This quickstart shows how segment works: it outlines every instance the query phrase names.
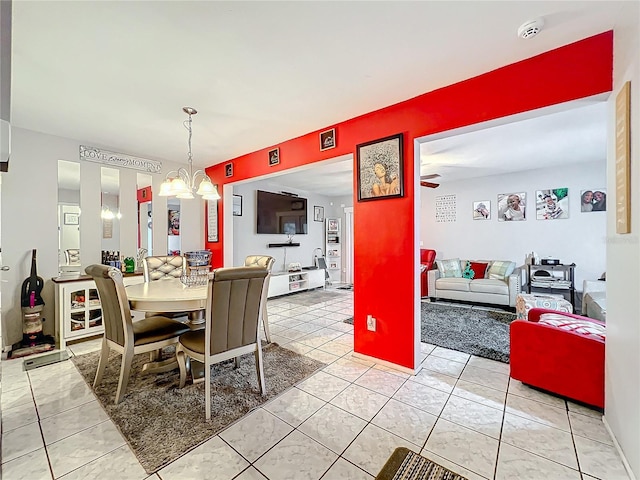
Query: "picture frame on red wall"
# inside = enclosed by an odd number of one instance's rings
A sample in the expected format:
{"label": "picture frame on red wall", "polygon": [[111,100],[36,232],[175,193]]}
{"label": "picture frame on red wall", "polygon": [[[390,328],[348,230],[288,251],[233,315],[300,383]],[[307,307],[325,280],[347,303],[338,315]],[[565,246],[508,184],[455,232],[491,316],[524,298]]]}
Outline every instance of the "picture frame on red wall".
{"label": "picture frame on red wall", "polygon": [[359,202],[404,196],[403,133],[394,135],[357,145],[357,186]]}

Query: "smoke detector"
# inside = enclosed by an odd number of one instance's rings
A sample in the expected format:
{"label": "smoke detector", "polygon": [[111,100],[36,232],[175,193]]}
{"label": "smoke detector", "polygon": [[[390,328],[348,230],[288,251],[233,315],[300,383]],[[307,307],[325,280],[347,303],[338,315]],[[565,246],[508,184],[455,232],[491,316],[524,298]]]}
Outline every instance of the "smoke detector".
{"label": "smoke detector", "polygon": [[526,22],[518,28],[518,35],[520,38],[527,39],[531,38],[537,35],[541,31],[544,26],[544,20],[540,18],[534,20]]}

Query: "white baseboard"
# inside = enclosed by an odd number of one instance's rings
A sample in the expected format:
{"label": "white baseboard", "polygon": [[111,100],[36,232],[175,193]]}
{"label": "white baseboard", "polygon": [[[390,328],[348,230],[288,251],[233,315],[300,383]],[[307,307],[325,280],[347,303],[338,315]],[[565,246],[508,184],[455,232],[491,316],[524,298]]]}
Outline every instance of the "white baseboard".
{"label": "white baseboard", "polygon": [[391,362],[385,361],[378,358],[358,353],[354,351],[351,356],[373,362],[410,375],[415,375],[423,368],[421,363],[417,368],[413,369],[405,367],[395,364]]}
{"label": "white baseboard", "polygon": [[616,438],[604,415],[602,418],[605,427],[613,440],[614,446],[620,457],[627,473],[629,476],[630,480],[637,480]]}

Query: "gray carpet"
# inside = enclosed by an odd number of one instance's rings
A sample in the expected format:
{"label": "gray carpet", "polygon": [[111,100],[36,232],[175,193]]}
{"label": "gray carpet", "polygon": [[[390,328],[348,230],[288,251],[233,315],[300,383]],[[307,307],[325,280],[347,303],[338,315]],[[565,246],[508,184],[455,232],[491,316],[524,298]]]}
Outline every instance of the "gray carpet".
{"label": "gray carpet", "polygon": [[[433,303],[421,302],[421,341],[426,343],[502,362],[509,363],[510,344],[509,339],[509,325],[516,318],[515,314],[509,312],[496,310],[489,310]],[[353,317],[343,322],[353,324]]]}
{"label": "gray carpet", "polygon": [[[210,422],[205,422],[204,383],[194,385],[189,383],[182,389],[178,388],[178,370],[158,375],[144,375],[140,373],[142,364],[148,360],[148,354],[135,356],[126,395],[120,404],[114,406],[121,356],[112,353],[103,381],[97,389],[96,394],[102,406],[124,436],[147,473],[153,473],[216,434],[247,413],[310,375],[325,364],[272,343],[263,347],[265,379],[267,394],[264,398],[259,393],[253,353],[241,356],[241,366],[236,371],[233,360],[212,366],[212,418]],[[76,357],[72,360],[91,388],[99,357],[99,351]]]}

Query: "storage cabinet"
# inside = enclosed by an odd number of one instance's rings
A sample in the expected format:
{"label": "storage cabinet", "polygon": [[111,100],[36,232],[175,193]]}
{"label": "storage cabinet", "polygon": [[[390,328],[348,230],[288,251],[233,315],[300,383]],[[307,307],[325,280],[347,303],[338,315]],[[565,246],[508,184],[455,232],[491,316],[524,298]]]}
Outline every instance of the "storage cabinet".
{"label": "storage cabinet", "polygon": [[575,291],[574,274],[575,264],[565,265],[533,265],[529,264],[526,266],[527,272],[527,293],[535,293],[560,294],[569,300],[575,309]]}
{"label": "storage cabinet", "polygon": [[304,270],[300,272],[278,273],[272,273],[270,280],[268,294],[268,298],[316,288],[324,286],[325,269],[316,269],[314,270]]}
{"label": "storage cabinet", "polygon": [[341,271],[342,273],[341,258],[342,249],[341,246],[341,220],[334,218],[327,218],[325,226],[326,241],[325,246],[327,268],[330,282],[341,282]]}
{"label": "storage cabinet", "polygon": [[[56,297],[55,320],[55,327],[56,337],[61,349],[65,348],[68,341],[101,334],[104,330],[101,306],[96,286],[93,280],[87,276],[82,276],[74,279],[60,278],[54,278]],[[143,282],[143,275],[126,276],[124,280],[125,286]]]}

